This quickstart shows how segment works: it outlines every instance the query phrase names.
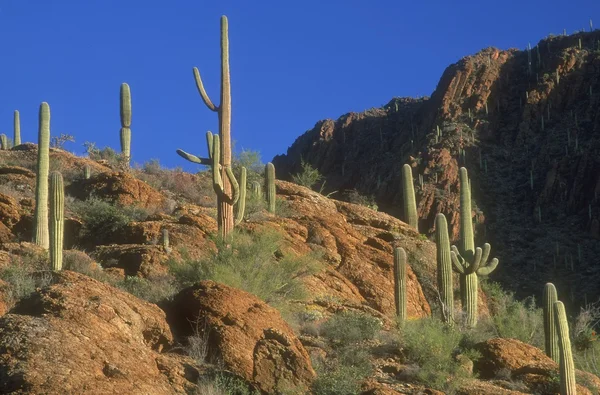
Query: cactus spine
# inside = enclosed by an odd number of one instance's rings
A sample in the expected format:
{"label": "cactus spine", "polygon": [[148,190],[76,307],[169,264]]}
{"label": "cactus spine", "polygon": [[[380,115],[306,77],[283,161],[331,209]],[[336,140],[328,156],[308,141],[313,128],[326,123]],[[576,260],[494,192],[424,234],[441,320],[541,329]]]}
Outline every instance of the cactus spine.
{"label": "cactus spine", "polygon": [[547,283],[544,288],[543,299],[544,332],[545,334],[545,349],[546,355],[558,363],[559,361],[559,352],[557,331],[556,322],[555,324],[556,318],[554,310],[554,303],[558,301],[556,287],[551,283]]}
{"label": "cactus spine", "polygon": [[48,185],[49,163],[50,120],[50,109],[48,103],[44,102],[40,104],[39,115],[38,142],[37,174],[36,175],[36,197],[35,218],[34,216],[35,226],[34,237],[33,242],[48,250],[49,246],[48,221]]}
{"label": "cactus spine", "polygon": [[437,275],[438,287],[442,304],[442,318],[445,323],[452,324],[454,320],[454,315],[453,311],[454,303],[452,269],[450,244],[446,217],[441,213],[436,216],[436,229],[437,265]]}
{"label": "cactus spine", "polygon": [[252,185],[252,195],[257,198],[262,198],[262,193],[261,184],[257,181],[253,181],[251,185]]}
{"label": "cactus spine", "polygon": [[84,167],[83,172],[84,170],[84,178],[86,179],[90,179],[91,175],[91,168],[90,166],[86,164]]}
{"label": "cactus spine", "polygon": [[455,269],[460,275],[461,300],[463,308],[466,312],[466,323],[468,327],[476,327],[478,318],[478,275],[488,275],[495,270],[499,261],[495,258],[488,264],[488,260],[491,249],[491,245],[485,242],[483,249],[475,246],[472,219],[470,182],[466,168],[460,167],[460,250],[455,246],[451,246],[451,259]]}
{"label": "cactus spine", "polygon": [[405,250],[398,247],[394,249],[394,280],[395,302],[396,314],[398,319],[398,323],[403,326],[407,318],[406,279],[406,272],[407,256]]}
{"label": "cactus spine", "polygon": [[575,372],[569,335],[569,330],[564,306],[562,302],[558,301],[554,303],[554,310],[556,318],[556,327],[558,335],[558,342],[560,355],[559,359],[560,383],[560,395],[576,395],[577,393],[576,387]]}
{"label": "cactus spine", "polygon": [[[233,206],[237,200],[232,180],[231,165],[231,97],[229,63],[229,54],[228,21],[226,16],[221,16],[221,103],[218,107],[214,105],[206,92],[198,69],[194,67],[193,72],[198,90],[203,101],[210,110],[218,113],[219,125],[219,133],[222,146],[220,151],[220,155],[214,155],[214,159],[217,169],[221,172],[220,177],[222,181],[222,187],[217,194],[217,205],[218,209],[217,218],[219,231],[220,235],[224,237],[230,234],[234,227],[234,219]],[[186,153],[178,149],[178,154],[192,162],[206,164],[203,159]],[[209,154],[211,150],[209,142]]]}
{"label": "cactus spine", "polygon": [[418,231],[418,219],[415,196],[412,174],[412,170],[409,164],[405,164],[402,169],[402,185],[404,205],[404,214],[405,220],[409,225],[413,227]]}
{"label": "cactus spine", "polygon": [[275,214],[276,204],[276,199],[275,176],[275,167],[270,161],[265,168],[266,192],[266,198],[268,206],[268,211]]}
{"label": "cactus spine", "polygon": [[132,114],[131,109],[131,96],[129,84],[122,83],[120,89],[120,108],[121,128],[120,133],[121,149],[123,157],[125,158],[128,165],[131,157],[130,145],[131,141],[131,118]]}
{"label": "cactus spine", "polygon": [[61,172],[55,171],[50,174],[50,249],[50,260],[52,270],[57,271],[62,270],[63,253],[64,217],[64,193],[63,178]]}
{"label": "cactus spine", "polygon": [[20,116],[19,111],[15,110],[14,113],[14,137],[13,142],[14,146],[17,146],[21,144],[20,123]]}
{"label": "cactus spine", "polygon": [[7,136],[4,134],[0,134],[0,149],[3,150],[7,150],[9,149]]}
{"label": "cactus spine", "polygon": [[241,173],[239,189],[239,198],[237,204],[237,209],[236,216],[235,225],[239,225],[243,219],[245,213],[245,209],[247,186],[247,169],[244,167],[241,168]]}

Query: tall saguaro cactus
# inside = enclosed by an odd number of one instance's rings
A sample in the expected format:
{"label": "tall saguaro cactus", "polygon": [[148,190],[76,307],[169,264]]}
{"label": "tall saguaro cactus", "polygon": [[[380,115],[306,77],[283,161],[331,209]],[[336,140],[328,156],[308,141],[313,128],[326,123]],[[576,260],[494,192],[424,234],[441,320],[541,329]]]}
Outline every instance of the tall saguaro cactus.
{"label": "tall saguaro cactus", "polygon": [[454,301],[452,271],[451,254],[447,222],[446,217],[441,213],[436,216],[436,221],[435,225],[436,229],[435,237],[437,250],[437,275],[438,287],[442,304],[442,320],[451,325],[454,321]]}
{"label": "tall saguaro cactus", "polygon": [[545,344],[545,349],[546,355],[558,363],[559,361],[559,353],[557,329],[555,321],[556,321],[556,317],[554,309],[554,303],[558,301],[556,287],[551,283],[547,283],[544,288],[543,297],[543,312],[544,322]]}
{"label": "tall saguaro cactus", "polygon": [[14,113],[14,117],[13,122],[14,126],[14,135],[13,142],[14,146],[17,146],[21,144],[20,123],[20,116],[19,111],[15,110]]}
{"label": "tall saguaro cactus", "polygon": [[413,179],[412,174],[412,169],[409,164],[405,164],[402,169],[402,187],[404,206],[404,218],[407,223],[418,231],[418,218],[415,195]]}
{"label": "tall saguaro cactus", "polygon": [[275,214],[276,208],[276,199],[275,176],[275,167],[270,161],[265,167],[265,174],[266,194],[266,198],[268,207],[268,211]]}
{"label": "tall saguaro cactus", "polygon": [[57,271],[62,270],[63,252],[64,228],[64,193],[63,178],[61,172],[55,171],[50,174],[50,259],[52,270]]}
{"label": "tall saguaro cactus", "polygon": [[462,167],[460,173],[460,250],[455,246],[451,246],[451,259],[455,269],[460,275],[461,300],[463,308],[466,313],[466,324],[470,327],[476,327],[478,318],[478,275],[488,275],[496,269],[499,260],[495,258],[488,263],[488,260],[491,249],[491,245],[486,242],[482,248],[475,246],[472,219],[470,182],[466,168]]}
{"label": "tall saguaro cactus", "polygon": [[126,83],[122,83],[120,89],[120,112],[121,124],[120,137],[122,154],[125,158],[128,164],[131,157],[131,151],[130,147],[131,141],[131,119],[132,115],[131,106],[131,94],[129,85]]}
{"label": "tall saguaro cactus", "polygon": [[394,249],[394,289],[396,314],[398,319],[398,323],[402,326],[405,322],[407,317],[407,300],[406,296],[407,290],[406,286],[407,282],[406,270],[407,260],[407,256],[405,250],[402,248],[398,247]]}
{"label": "tall saguaro cactus", "polygon": [[560,395],[577,395],[576,384],[575,371],[569,335],[569,329],[564,306],[562,302],[558,301],[554,303],[554,310],[556,318],[556,327],[558,335],[558,340],[560,356],[559,359],[560,385]]}
{"label": "tall saguaro cactus", "polygon": [[6,135],[4,134],[0,134],[0,149],[3,150],[8,150],[9,148],[8,139]]}
{"label": "tall saguaro cactus", "polygon": [[38,140],[38,151],[36,181],[36,198],[35,215],[34,219],[35,223],[34,237],[33,242],[48,250],[49,246],[48,221],[48,185],[49,163],[50,122],[50,109],[48,103],[44,102],[40,104],[39,115]]}
{"label": "tall saguaro cactus", "polygon": [[[219,124],[219,134],[221,141],[220,155],[214,155],[214,160],[218,165],[223,187],[221,192],[217,193],[218,218],[217,218],[220,235],[224,237],[230,234],[234,227],[234,217],[233,206],[236,200],[230,172],[231,172],[231,103],[229,61],[228,21],[226,16],[221,16],[221,103],[218,107],[213,103],[206,92],[198,69],[194,67],[193,72],[198,90],[203,101],[208,108],[218,114]],[[200,158],[188,154],[183,151],[179,150],[178,153],[188,160]],[[209,146],[209,155],[211,150]],[[202,164],[209,164],[205,162]]]}

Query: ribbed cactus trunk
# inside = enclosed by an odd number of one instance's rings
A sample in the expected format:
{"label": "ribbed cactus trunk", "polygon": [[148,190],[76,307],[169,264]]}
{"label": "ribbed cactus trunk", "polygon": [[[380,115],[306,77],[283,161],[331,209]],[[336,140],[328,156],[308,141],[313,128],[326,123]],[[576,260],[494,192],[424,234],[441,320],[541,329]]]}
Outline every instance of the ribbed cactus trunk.
{"label": "ribbed cactus trunk", "polygon": [[276,199],[275,176],[275,167],[270,161],[265,167],[266,196],[268,211],[275,214],[276,206]]}
{"label": "ribbed cactus trunk", "polygon": [[450,250],[450,243],[446,218],[443,214],[439,213],[436,217],[436,231],[435,235],[436,239],[437,255],[437,275],[438,287],[442,304],[442,320],[449,324],[453,324],[454,320],[454,302],[452,270],[452,266]]}
{"label": "ribbed cactus trunk", "polygon": [[63,254],[64,226],[64,193],[63,178],[61,172],[55,171],[50,174],[50,260],[52,270],[57,271],[62,270]]}
{"label": "ribbed cactus trunk", "polygon": [[36,181],[36,202],[34,222],[35,224],[33,242],[47,250],[49,247],[48,220],[48,186],[49,164],[50,119],[50,109],[48,103],[44,102],[40,105],[39,114],[38,141],[38,151]]}
{"label": "ribbed cactus trunk", "polygon": [[409,164],[405,164],[402,169],[402,187],[404,206],[404,218],[407,223],[418,231],[418,219],[413,179],[412,174],[412,169]]}
{"label": "ribbed cactus trunk", "polygon": [[554,303],[558,301],[556,287],[551,283],[547,283],[544,288],[543,297],[543,311],[544,323],[545,345],[545,349],[546,355],[558,363],[559,361],[559,352],[556,318],[554,310]]}
{"label": "ribbed cactus trunk", "polygon": [[395,304],[397,319],[400,326],[403,326],[407,317],[407,300],[406,296],[407,292],[407,279],[406,272],[407,256],[404,249],[399,247],[394,249],[394,286]]}
{"label": "ribbed cactus trunk", "polygon": [[13,125],[14,129],[14,136],[13,140],[14,146],[17,146],[21,144],[20,122],[20,116],[19,111],[15,110],[14,113]]}
{"label": "ribbed cactus trunk", "polygon": [[86,179],[90,179],[91,175],[91,167],[89,165],[85,165],[83,171],[85,180]]}
{"label": "ribbed cactus trunk", "polygon": [[560,383],[560,395],[576,395],[577,393],[576,387],[575,370],[572,354],[568,324],[564,306],[562,302],[558,301],[554,303],[554,310],[556,317],[556,326],[558,335],[559,353],[560,351],[559,361]]}
{"label": "ribbed cactus trunk", "polygon": [[[471,195],[471,189],[467,169],[463,167],[460,170],[460,251],[462,255],[467,261],[472,262],[474,258],[475,247],[472,218]],[[478,318],[478,278],[476,272],[460,274],[461,298],[461,302],[466,313],[466,322],[468,327],[476,327]]]}
{"label": "ribbed cactus trunk", "polygon": [[3,150],[8,150],[9,148],[8,143],[8,139],[6,135],[4,134],[0,134],[0,149]]}
{"label": "ribbed cactus trunk", "polygon": [[244,217],[245,213],[245,209],[247,184],[247,169],[244,167],[241,168],[241,173],[239,185],[239,198],[237,204],[237,209],[236,216],[235,225],[239,225],[242,221]]}
{"label": "ribbed cactus trunk", "polygon": [[131,151],[130,147],[131,141],[131,119],[132,115],[131,108],[131,96],[129,84],[123,83],[120,88],[120,108],[121,128],[120,132],[121,150],[123,156],[128,164],[129,164],[131,157]]}

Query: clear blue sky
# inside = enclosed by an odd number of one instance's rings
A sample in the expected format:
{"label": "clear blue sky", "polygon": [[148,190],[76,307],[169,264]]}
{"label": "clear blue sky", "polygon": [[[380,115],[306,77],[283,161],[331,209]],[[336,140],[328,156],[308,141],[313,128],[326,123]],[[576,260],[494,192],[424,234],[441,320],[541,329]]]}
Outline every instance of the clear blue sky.
{"label": "clear blue sky", "polygon": [[529,41],[533,45],[546,34],[588,28],[591,17],[600,28],[600,2],[596,0],[550,1],[483,1],[313,0],[224,1],[184,0],[0,0],[0,131],[12,137],[12,114],[15,109],[21,110],[23,140],[37,140],[37,113],[40,102],[47,101],[52,110],[51,134],[69,133],[75,136],[77,143],[67,143],[66,148],[81,154],[85,140],[119,149],[119,87],[122,82],[130,83],[132,94],[132,155],[135,163],[157,158],[167,167],[183,166],[190,171],[200,169],[175,155],[177,147],[206,156],[205,130],[217,131],[217,115],[206,108],[196,90],[191,67],[198,66],[209,94],[215,102],[219,102],[219,18],[224,13],[229,19],[232,96],[232,135],[237,147],[260,151],[264,162],[285,151],[294,140],[319,120],[382,105],[395,96],[430,96],[446,66],[487,46],[524,48]]}

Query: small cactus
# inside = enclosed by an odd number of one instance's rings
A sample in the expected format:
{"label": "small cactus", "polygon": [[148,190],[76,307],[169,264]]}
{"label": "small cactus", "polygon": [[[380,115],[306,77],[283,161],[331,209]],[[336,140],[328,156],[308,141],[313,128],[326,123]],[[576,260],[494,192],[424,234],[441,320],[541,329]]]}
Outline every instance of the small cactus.
{"label": "small cactus", "polygon": [[407,255],[403,248],[398,247],[394,249],[394,289],[396,313],[399,325],[403,326],[407,317],[407,304],[406,291],[407,293],[406,284],[407,283],[406,274]]}
{"label": "small cactus", "polygon": [[266,194],[266,196],[268,207],[268,211],[271,213],[275,213],[276,205],[276,199],[275,176],[275,167],[270,161],[265,167]]}
{"label": "small cactus", "polygon": [[577,393],[576,387],[575,370],[572,354],[571,345],[569,335],[569,329],[564,306],[562,302],[558,301],[554,303],[554,310],[556,318],[556,328],[558,335],[558,342],[560,355],[559,358],[560,385],[560,395],[576,395]]}
{"label": "small cactus", "polygon": [[36,172],[36,200],[35,215],[34,219],[35,223],[34,237],[33,242],[38,245],[46,249],[49,248],[48,219],[48,185],[49,163],[50,120],[50,109],[48,103],[44,102],[40,105],[39,114],[38,143],[37,174]]}
{"label": "small cactus", "polygon": [[14,146],[17,146],[21,144],[20,123],[20,116],[19,111],[15,110],[14,113],[14,139],[13,137],[14,142]]}
{"label": "small cactus", "polygon": [[247,170],[244,166],[241,169],[241,174],[239,188],[240,192],[239,193],[239,198],[237,204],[237,208],[235,224],[236,226],[240,224],[244,217],[245,211],[246,196],[247,182]]}
{"label": "small cactus", "polygon": [[7,136],[4,134],[0,134],[0,149],[3,150],[8,150],[9,148]]}
{"label": "small cactus", "polygon": [[63,178],[61,172],[55,171],[50,174],[50,247],[50,259],[52,271],[62,271],[64,230],[64,193]]}
{"label": "small cactus", "polygon": [[415,196],[413,180],[412,173],[412,169],[409,164],[405,164],[402,169],[402,188],[404,204],[404,218],[407,223],[418,231],[418,219]]}
{"label": "small cactus", "polygon": [[166,228],[162,230],[163,248],[166,253],[170,253],[172,251],[170,247],[169,239],[169,235],[168,228],[167,230]]}
{"label": "small cactus", "polygon": [[435,238],[436,236],[437,258],[437,275],[438,287],[442,304],[442,318],[447,324],[452,324],[454,320],[454,300],[453,287],[452,268],[450,244],[446,217],[441,213],[436,216],[436,221],[435,225],[436,229]]}
{"label": "small cactus", "polygon": [[84,179],[90,179],[91,175],[91,168],[90,166],[86,164],[84,167],[83,171],[84,173]]}
{"label": "small cactus", "polygon": [[262,198],[262,190],[260,182],[256,181],[254,181],[251,183],[252,189],[252,195],[257,198]]}
{"label": "small cactus", "polygon": [[551,283],[547,283],[544,288],[543,299],[544,332],[545,336],[545,349],[546,355],[558,363],[559,361],[559,354],[557,330],[555,322],[556,318],[554,310],[554,303],[557,302],[557,292],[555,286]]}
{"label": "small cactus", "polygon": [[131,96],[129,84],[123,83],[120,89],[120,110],[121,124],[120,137],[122,154],[125,159],[129,163],[131,155],[130,145],[131,141],[131,102]]}

